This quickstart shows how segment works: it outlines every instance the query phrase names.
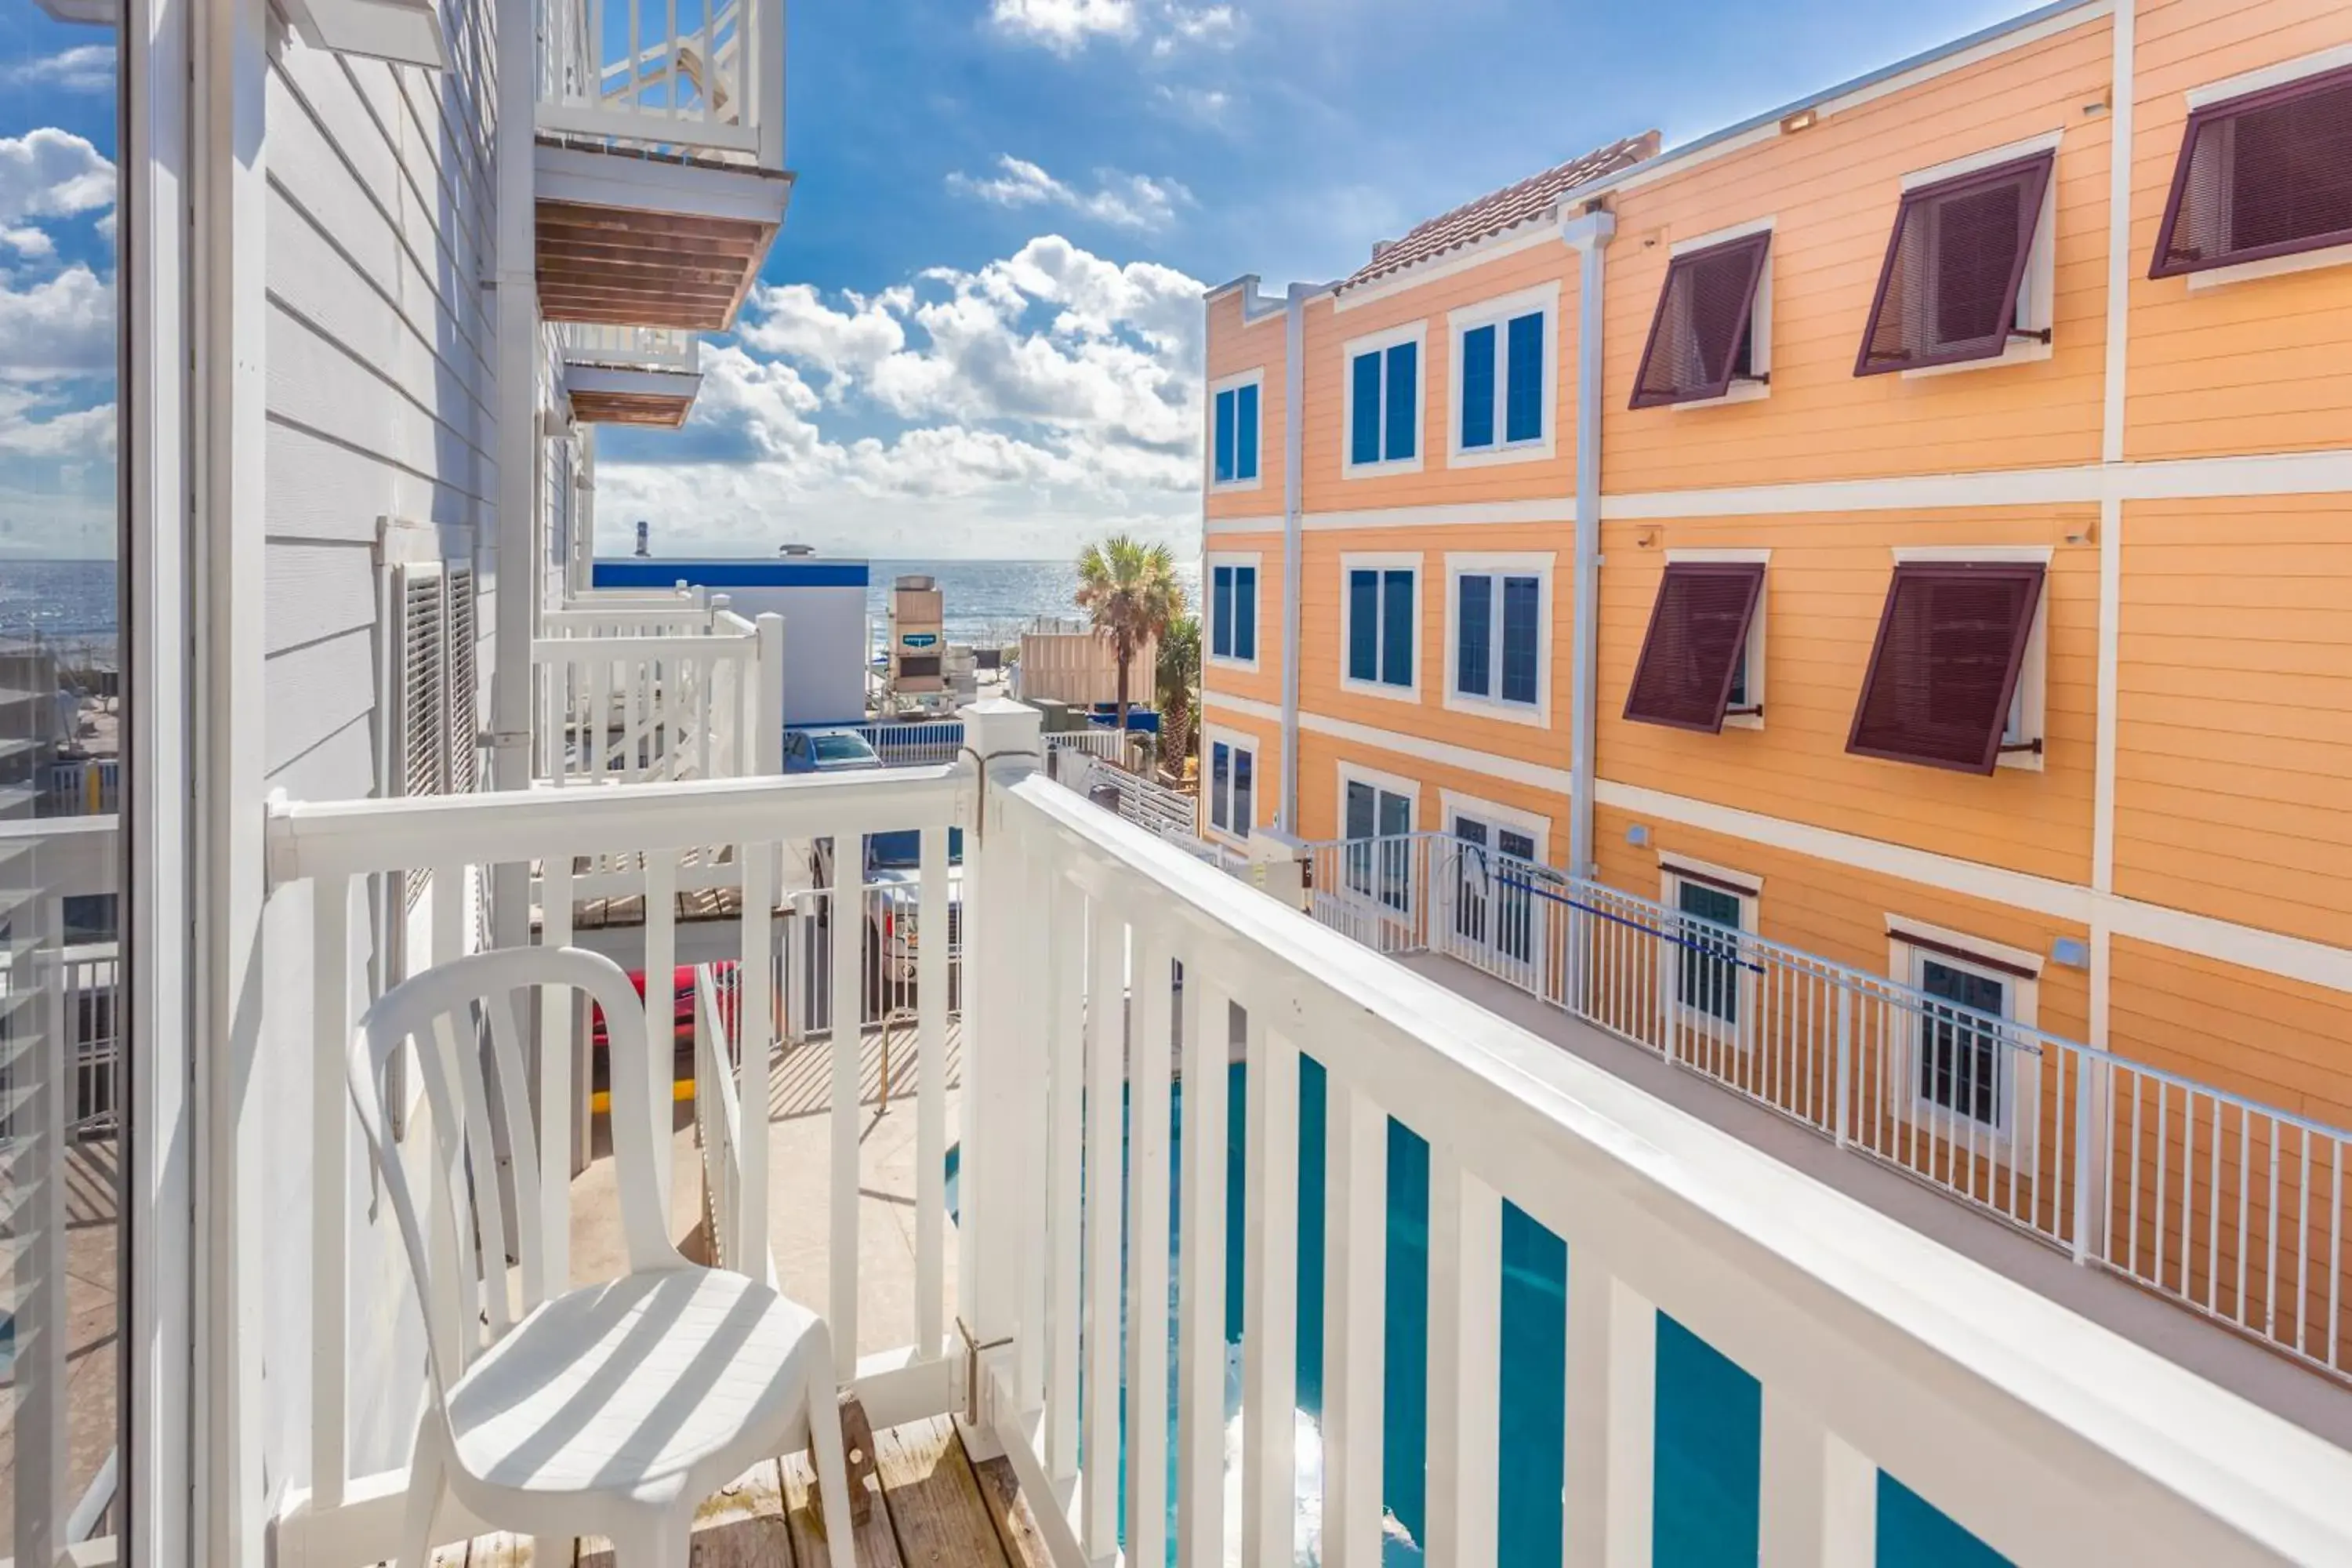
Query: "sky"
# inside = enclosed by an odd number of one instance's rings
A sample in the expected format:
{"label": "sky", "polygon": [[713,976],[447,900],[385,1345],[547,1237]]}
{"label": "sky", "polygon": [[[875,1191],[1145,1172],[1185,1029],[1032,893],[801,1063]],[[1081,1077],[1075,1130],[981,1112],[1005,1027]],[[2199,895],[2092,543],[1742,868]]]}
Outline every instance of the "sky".
{"label": "sky", "polygon": [[[873,557],[1054,557],[1119,529],[1199,552],[1202,289],[1251,272],[1268,287],[1340,277],[1415,222],[1622,136],[1659,128],[1670,146],[2000,19],[2022,0],[801,0],[788,7],[787,158],[798,177],[784,225],[733,332],[704,340],[702,392],[683,431],[605,430],[599,436],[599,547],[620,552],[643,517],[662,552],[766,553],[786,541]],[[102,554],[113,483],[113,62],[100,32],[51,23],[25,0],[0,4],[0,554]]]}

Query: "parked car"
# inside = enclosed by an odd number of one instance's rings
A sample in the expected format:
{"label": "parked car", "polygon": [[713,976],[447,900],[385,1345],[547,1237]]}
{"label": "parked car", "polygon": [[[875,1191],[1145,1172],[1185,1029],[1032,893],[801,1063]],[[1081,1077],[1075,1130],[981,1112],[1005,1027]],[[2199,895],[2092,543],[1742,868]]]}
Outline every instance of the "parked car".
{"label": "parked car", "polygon": [[[911,1008],[915,1004],[919,950],[919,903],[920,832],[909,829],[865,836],[860,882],[865,890],[865,981],[866,1015],[877,1017],[882,1011]],[[963,836],[960,827],[949,830],[949,942],[951,954],[960,949]],[[818,839],[812,849],[812,878],[819,887],[830,885],[833,840]],[[950,1008],[960,1006],[960,973],[950,967]],[[829,910],[820,917],[820,924],[830,927]]]}
{"label": "parked car", "polygon": [[882,767],[882,761],[857,730],[845,725],[786,730],[783,738],[783,773],[791,773],[846,772]]}
{"label": "parked car", "polygon": [[[678,965],[672,971],[671,1039],[678,1078],[691,1080],[696,1040],[696,965]],[[740,992],[737,961],[720,961],[712,964],[719,1018],[730,1038],[735,1037]],[[609,1089],[606,1025],[601,1009],[592,1007],[593,1088]],[[646,975],[641,969],[629,972],[629,979],[642,1000],[646,994]],[[658,1008],[649,1003],[647,1021],[652,1043],[658,1043]]]}

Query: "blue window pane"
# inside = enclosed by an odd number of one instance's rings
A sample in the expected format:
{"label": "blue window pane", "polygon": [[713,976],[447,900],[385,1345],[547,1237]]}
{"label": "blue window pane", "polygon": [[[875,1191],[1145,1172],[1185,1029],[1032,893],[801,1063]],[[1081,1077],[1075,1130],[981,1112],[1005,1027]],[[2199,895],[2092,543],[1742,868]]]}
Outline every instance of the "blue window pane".
{"label": "blue window pane", "polygon": [[1511,319],[1507,327],[1508,337],[1506,440],[1513,442],[1540,439],[1543,430],[1544,318],[1539,312]]}
{"label": "blue window pane", "polygon": [[1227,482],[1234,478],[1236,399],[1234,391],[1217,393],[1214,402],[1213,479],[1217,482]]}
{"label": "blue window pane", "polygon": [[1528,576],[1512,576],[1503,579],[1503,651],[1500,694],[1504,700],[1532,704],[1538,700],[1540,595],[1538,579]]}
{"label": "blue window pane", "polygon": [[1391,571],[1384,574],[1381,679],[1385,684],[1408,687],[1413,683],[1414,612],[1414,578],[1409,571]]}
{"label": "blue window pane", "polygon": [[1230,824],[1231,749],[1225,742],[1215,742],[1212,748],[1212,774],[1211,819],[1212,825],[1222,829]]}
{"label": "blue window pane", "polygon": [[1381,458],[1381,356],[1377,352],[1357,356],[1351,366],[1351,409],[1350,461],[1359,464],[1377,463]]}
{"label": "blue window pane", "polygon": [[1466,695],[1490,696],[1492,578],[1481,575],[1465,575],[1458,580],[1456,690]]}
{"label": "blue window pane", "polygon": [[1258,472],[1259,414],[1259,388],[1253,384],[1236,390],[1236,453],[1234,478],[1243,480],[1256,479]]}
{"label": "blue window pane", "polygon": [[1233,634],[1231,657],[1244,661],[1255,660],[1256,568],[1245,567],[1232,568],[1234,626]]}
{"label": "blue window pane", "polygon": [[1372,786],[1359,781],[1349,780],[1346,785],[1344,837],[1350,839],[1367,838],[1373,835],[1375,817],[1375,793]]}
{"label": "blue window pane", "polygon": [[1760,1511],[1760,1385],[1754,1377],[1662,1311],[1656,1319],[1653,1568],[1753,1568],[1758,1562]]}
{"label": "blue window pane", "polygon": [[1254,825],[1254,755],[1251,752],[1236,748],[1233,754],[1232,822],[1230,830],[1236,834],[1246,834]]}
{"label": "blue window pane", "polygon": [[1367,569],[1349,573],[1349,637],[1348,678],[1367,682],[1378,679],[1380,574]]}
{"label": "blue window pane", "polygon": [[1213,572],[1212,595],[1212,654],[1215,657],[1234,657],[1234,567],[1218,565]]}
{"label": "blue window pane", "polygon": [[1384,458],[1389,460],[1411,459],[1417,453],[1417,344],[1410,342],[1392,345],[1386,353],[1386,409]]}
{"label": "blue window pane", "polygon": [[1496,357],[1496,328],[1488,324],[1465,332],[1462,345],[1461,445],[1465,449],[1491,447],[1494,442],[1494,404]]}

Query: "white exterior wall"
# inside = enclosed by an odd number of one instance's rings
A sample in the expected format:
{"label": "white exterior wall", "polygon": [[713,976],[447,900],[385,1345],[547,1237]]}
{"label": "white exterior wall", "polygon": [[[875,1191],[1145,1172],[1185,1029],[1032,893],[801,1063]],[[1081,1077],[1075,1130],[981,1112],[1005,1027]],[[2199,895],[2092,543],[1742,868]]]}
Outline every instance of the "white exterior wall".
{"label": "white exterior wall", "polygon": [[[404,526],[445,559],[472,559],[480,590],[476,619],[479,710],[487,724],[499,592],[495,503],[499,450],[494,389],[495,299],[488,289],[495,195],[488,121],[494,87],[490,0],[452,0],[443,8],[453,67],[440,74],[283,43],[268,72],[265,114],[268,183],[266,514],[252,524],[267,537],[263,770],[268,788],[304,800],[381,794],[388,763],[389,578],[378,544],[385,519]],[[302,884],[272,896],[263,914],[260,1042],[252,1091],[262,1125],[305,1131],[268,1141],[264,1220],[261,1470],[271,1502],[310,1479],[310,1109],[315,1070],[341,1071],[340,1043],[314,1039],[309,977],[310,892]],[[404,1463],[415,1420],[423,1344],[406,1266],[388,1212],[373,1220],[367,1154],[355,1136],[345,1186],[354,1256],[351,1293],[351,1468],[357,1474]],[[373,945],[379,921],[363,907],[352,919],[355,946]]]}

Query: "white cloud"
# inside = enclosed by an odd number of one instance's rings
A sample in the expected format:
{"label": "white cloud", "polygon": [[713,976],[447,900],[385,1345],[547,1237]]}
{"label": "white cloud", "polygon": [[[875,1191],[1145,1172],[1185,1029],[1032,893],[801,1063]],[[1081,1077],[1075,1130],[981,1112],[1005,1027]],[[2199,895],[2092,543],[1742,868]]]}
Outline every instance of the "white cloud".
{"label": "white cloud", "polygon": [[949,174],[948,188],[1003,207],[1057,206],[1124,229],[1160,231],[1173,224],[1178,207],[1193,205],[1192,192],[1178,181],[1107,170],[1097,170],[1097,188],[1090,193],[1081,191],[1047,173],[1041,165],[1008,155],[999,157],[997,174],[981,179],[958,172]]}
{"label": "white cloud", "polygon": [[736,344],[705,346],[703,387],[686,435],[741,447],[740,458],[600,466],[600,513],[621,531],[644,516],[682,548],[768,550],[786,537],[854,553],[1061,554],[1082,537],[1119,526],[1180,543],[1197,517],[1200,465],[1202,283],[1168,267],[1104,259],[1053,235],[974,270],[939,268],[878,295],[824,295],[803,284],[759,290],[748,303]]}
{"label": "white cloud", "polygon": [[111,402],[82,409],[51,414],[42,419],[32,416],[40,410],[41,399],[16,389],[0,385],[0,456],[47,459],[68,458],[81,463],[95,458],[111,459],[116,450],[116,409]]}
{"label": "white cloud", "polygon": [[1166,57],[1183,46],[1197,46],[1230,48],[1239,40],[1240,18],[1233,5],[1220,4],[1199,8],[1170,4],[1161,15],[1165,29],[1152,41],[1153,55]]}
{"label": "white cloud", "polygon": [[1163,83],[1154,86],[1153,100],[1175,116],[1213,128],[1223,128],[1232,106],[1231,95],[1226,90],[1189,86],[1176,86]]}
{"label": "white cloud", "polygon": [[991,19],[999,29],[1013,37],[1042,45],[1063,56],[1075,53],[1095,37],[1124,37],[1135,33],[1138,13],[1133,0],[992,0]]}
{"label": "white cloud", "polygon": [[12,86],[44,87],[71,92],[105,92],[113,90],[117,81],[116,49],[111,45],[86,45],[68,48],[58,54],[23,62],[0,72],[0,80]]}
{"label": "white cloud", "polygon": [[55,257],[55,245],[49,236],[40,228],[29,226],[9,227],[0,226],[0,246],[5,246],[28,260],[44,260]]}
{"label": "white cloud", "polygon": [[0,224],[9,224],[26,216],[71,216],[111,206],[115,197],[115,167],[84,138],[53,127],[42,127],[17,137],[0,137]]}
{"label": "white cloud", "polygon": [[0,344],[5,344],[5,363],[0,363],[0,380],[29,381],[105,373],[115,365],[115,304],[112,286],[79,262],[22,291],[0,285]]}

